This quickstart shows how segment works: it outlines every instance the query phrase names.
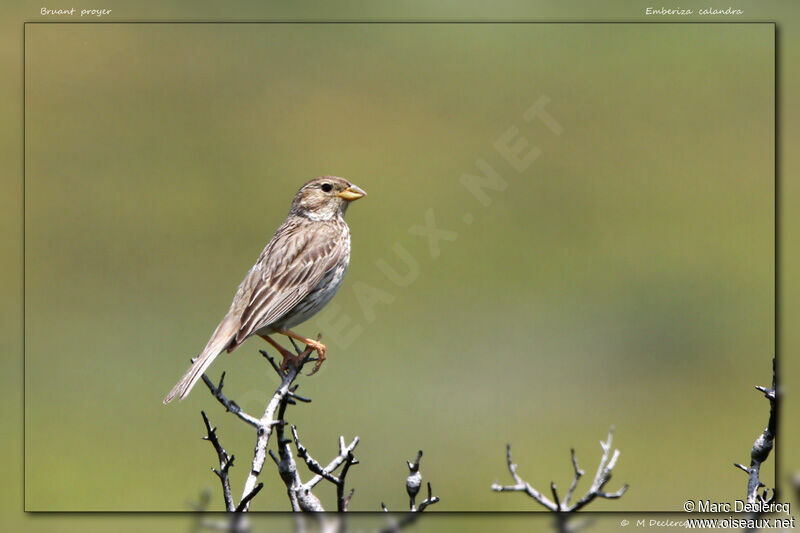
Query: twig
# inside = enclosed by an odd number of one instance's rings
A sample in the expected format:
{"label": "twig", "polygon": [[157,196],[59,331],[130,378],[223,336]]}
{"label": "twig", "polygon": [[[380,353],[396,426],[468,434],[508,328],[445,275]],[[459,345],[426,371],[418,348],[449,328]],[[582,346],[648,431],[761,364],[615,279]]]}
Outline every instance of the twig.
{"label": "twig", "polygon": [[750,468],[735,462],[734,466],[748,473],[747,498],[747,503],[763,503],[768,504],[774,502],[776,498],[776,488],[772,489],[771,496],[768,488],[759,494],[760,489],[767,486],[760,479],[760,466],[768,457],[773,447],[776,434],[777,407],[776,368],[776,362],[773,357],[772,365],[773,369],[772,384],[770,389],[760,386],[754,387],[763,393],[770,403],[770,413],[767,426],[754,442],[751,452]]}
{"label": "twig", "polygon": [[[430,482],[427,483],[427,497],[417,506],[415,503],[415,499],[421,486],[422,476],[419,471],[420,461],[423,454],[421,449],[413,462],[406,461],[409,469],[409,475],[406,481],[406,489],[410,499],[409,512],[405,513],[400,521],[395,520],[389,515],[388,525],[380,533],[394,533],[418,520],[422,512],[428,507],[440,501],[438,497],[433,496]],[[381,507],[384,512],[388,514],[391,513],[383,501],[381,502]]]}
{"label": "twig", "polygon": [[[335,472],[347,459],[349,454],[351,456],[360,439],[357,435],[350,443],[342,449],[343,439],[340,435],[340,453],[324,467],[323,472],[329,474]],[[304,484],[305,488],[310,489],[317,485],[321,481],[328,477],[321,472],[311,471],[317,474]],[[330,479],[328,480],[334,483],[336,482]],[[353,464],[357,464],[356,460]],[[334,477],[333,479],[339,479]]]}
{"label": "twig", "polygon": [[495,482],[491,487],[494,492],[523,492],[543,506],[554,512],[572,512],[577,511],[592,502],[595,498],[618,499],[629,489],[627,484],[617,491],[612,493],[605,492],[603,489],[612,476],[612,472],[620,454],[619,450],[614,450],[613,454],[609,457],[612,448],[613,426],[609,432],[607,440],[600,442],[603,452],[594,480],[588,492],[573,505],[570,505],[570,501],[578,484],[584,472],[578,465],[574,450],[570,450],[575,476],[564,499],[560,501],[555,483],[551,483],[552,501],[521,478],[517,472],[517,466],[512,459],[510,443],[507,447],[506,459],[509,471],[516,484],[504,486]]}
{"label": "twig", "polygon": [[[345,455],[344,463],[341,472],[338,477],[339,482],[336,484],[337,490],[337,512],[345,512],[352,497],[354,489],[346,497],[344,492],[346,476],[351,466],[358,463],[353,454],[353,450],[345,445],[344,438],[340,435],[339,442],[340,456]],[[358,441],[356,436],[353,446],[357,445]]]}
{"label": "twig", "polygon": [[[354,491],[345,496],[346,477],[350,467],[358,463],[354,456],[353,452],[359,441],[357,436],[350,443],[346,445],[343,437],[339,436],[339,454],[325,467],[310,455],[307,449],[300,441],[296,426],[290,426],[298,456],[303,460],[310,471],[315,475],[305,483],[300,482],[299,475],[294,481],[294,485],[288,489],[293,491],[298,499],[308,499],[314,509],[301,509],[305,510],[324,510],[312,490],[318,483],[324,479],[336,486],[337,494],[337,512],[346,512]],[[338,476],[333,473],[342,465],[342,469]]]}
{"label": "twig", "polygon": [[239,513],[245,511],[249,505],[250,501],[258,494],[263,487],[263,483],[258,483],[254,489],[243,498],[239,504],[235,509],[235,512]]}
{"label": "twig", "polygon": [[[211,440],[220,459],[220,469],[215,471],[222,481],[226,510],[233,512],[239,517],[248,510],[253,499],[264,486],[258,479],[268,454],[272,458],[286,487],[292,511],[316,512],[324,511],[321,501],[314,495],[313,490],[324,479],[336,487],[337,512],[346,512],[354,493],[353,489],[346,491],[346,477],[351,467],[359,463],[353,454],[360,438],[355,436],[349,444],[345,443],[344,437],[339,436],[339,453],[325,466],[312,457],[308,450],[301,442],[296,427],[291,425],[292,439],[286,436],[286,406],[312,402],[309,398],[296,394],[297,386],[294,382],[307,362],[317,360],[310,357],[310,347],[302,350],[292,341],[298,356],[286,371],[267,352],[259,350],[282,380],[280,385],[272,395],[260,419],[243,411],[237,403],[227,398],[223,392],[225,373],[221,375],[219,383],[215,385],[208,376],[203,375],[204,382],[216,400],[227,410],[257,430],[257,438],[251,470],[247,478],[240,503],[236,505],[231,493],[228,471],[233,464],[233,456],[229,457],[219,443],[216,434],[204,412],[203,416],[208,434],[207,440]],[[418,514],[440,500],[432,494],[431,484],[427,483],[428,497],[417,505],[415,501],[422,479],[419,469],[419,464],[422,454],[420,450],[414,462],[407,462],[410,473],[406,482],[412,514],[393,526],[389,531],[395,531],[415,521]],[[303,484],[291,446],[293,441],[298,455],[303,460],[313,476]],[[338,520],[324,524],[340,532],[345,522]],[[267,446],[274,430],[276,437],[276,453]],[[241,520],[237,517],[231,523],[231,528],[238,528]]]}
{"label": "twig", "polygon": [[576,488],[578,483],[585,472],[579,468],[576,457],[574,448],[571,448],[570,452],[573,466],[575,472],[575,476],[567,493],[564,503],[568,506],[571,498]]}
{"label": "twig", "polygon": [[304,460],[310,471],[335,484],[339,480],[334,476],[333,476],[323,468],[321,464],[313,458],[302,444],[299,439],[296,426],[292,425],[291,429],[297,451],[300,458]]}
{"label": "twig", "polygon": [[420,488],[422,480],[421,474],[419,471],[419,465],[423,454],[422,450],[419,450],[414,462],[406,462],[410,473],[406,481],[406,487],[410,500],[409,508],[412,512],[416,511],[415,498]]}
{"label": "twig", "polygon": [[[259,351],[270,363],[273,369],[281,379],[281,384],[274,392],[262,416],[258,418],[243,411],[238,404],[225,396],[223,392],[225,373],[221,375],[219,382],[216,386],[206,374],[201,377],[214,397],[229,411],[248,424],[256,428],[257,438],[251,468],[243,488],[242,497],[239,505],[234,505],[229,483],[223,479],[223,489],[227,511],[248,511],[252,499],[260,490],[258,478],[262,470],[267,454],[267,448],[274,427],[282,425],[282,412],[276,416],[276,412],[282,405],[284,411],[287,403],[306,402],[310,400],[294,393],[297,387],[292,385],[304,366],[310,359],[311,347],[301,351],[293,342],[297,352],[296,365],[291,363],[286,371],[282,370],[275,360],[263,350]],[[227,481],[227,469],[221,464],[220,475],[224,474]],[[204,413],[207,427],[210,428]],[[231,466],[233,457],[227,467]],[[209,437],[214,434],[211,430]]]}
{"label": "twig", "polygon": [[278,411],[278,419],[279,423],[276,427],[277,449],[278,449],[279,459],[278,460],[270,449],[270,455],[277,466],[279,474],[286,486],[289,499],[293,511],[298,511],[305,510],[299,499],[295,488],[301,483],[294,457],[289,447],[289,439],[285,437],[285,411],[288,404],[288,395],[281,399]]}
{"label": "twig", "polygon": [[602,490],[607,482],[611,479],[613,469],[617,461],[620,454],[620,450],[614,450],[613,455],[609,461],[608,457],[612,446],[613,426],[610,430],[606,441],[600,443],[603,450],[603,454],[590,490],[571,508],[562,509],[565,511],[576,511],[589,503],[597,497],[608,499],[618,499],[628,490],[628,484],[623,485],[619,490],[613,493],[607,493]]}
{"label": "twig", "polygon": [[247,423],[257,428],[260,426],[260,422],[258,418],[248,414],[241,409],[236,403],[228,399],[222,392],[223,384],[224,384],[225,372],[222,372],[219,383],[216,387],[208,376],[203,373],[202,378],[214,397],[226,408],[226,410],[234,414]]}
{"label": "twig", "polygon": [[514,486],[502,486],[495,482],[491,487],[493,491],[502,492],[524,492],[529,496],[551,511],[559,511],[558,506],[522,479],[517,472],[517,465],[513,463],[511,451],[511,445],[507,443],[507,449],[506,458],[509,471],[515,482]]}
{"label": "twig", "polygon": [[218,440],[216,433],[216,428],[211,426],[209,420],[204,411],[200,411],[207,431],[207,436],[203,438],[211,443],[218,455],[220,466],[219,470],[211,468],[220,480],[222,485],[224,502],[227,511],[234,511],[235,507],[232,495],[228,472],[234,461],[234,456],[228,455]]}
{"label": "twig", "polygon": [[[282,379],[280,386],[274,393],[259,421],[257,428],[257,437],[251,469],[244,486],[243,499],[253,491],[263,467],[267,454],[268,443],[274,426],[282,423],[280,417],[275,417],[276,412],[279,407],[288,396],[291,386],[307,360],[310,353],[310,348],[298,353],[301,362],[297,365],[289,365],[285,374],[266,353],[261,351],[271,362],[273,367]],[[248,501],[244,509],[246,512],[249,508]]]}
{"label": "twig", "polygon": [[426,499],[421,502],[417,508],[417,513],[423,512],[427,507],[440,501],[438,497],[432,495],[432,488],[430,482],[427,482],[427,495]]}

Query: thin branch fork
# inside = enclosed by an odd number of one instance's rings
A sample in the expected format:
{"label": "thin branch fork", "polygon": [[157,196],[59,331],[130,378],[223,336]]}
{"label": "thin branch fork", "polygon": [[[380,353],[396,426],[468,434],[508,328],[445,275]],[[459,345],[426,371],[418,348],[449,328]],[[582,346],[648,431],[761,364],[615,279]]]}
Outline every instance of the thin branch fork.
{"label": "thin branch fork", "polygon": [[211,468],[220,480],[222,485],[224,502],[226,510],[230,512],[234,511],[236,507],[233,500],[228,472],[234,461],[234,456],[228,454],[221,445],[216,434],[216,428],[212,427],[207,416],[204,411],[200,411],[207,431],[207,436],[203,437],[204,440],[209,440],[217,453],[219,460],[220,466],[219,470]]}
{"label": "thin branch fork", "polygon": [[226,508],[230,511],[247,511],[253,498],[260,489],[258,478],[262,470],[267,454],[267,448],[274,427],[283,424],[281,416],[276,416],[279,407],[287,403],[310,402],[310,400],[295,393],[296,387],[292,385],[305,364],[310,360],[311,348],[301,349],[293,342],[296,351],[298,356],[296,365],[290,363],[286,371],[282,370],[275,360],[263,350],[259,351],[269,362],[281,379],[281,383],[275,391],[266,407],[263,415],[259,418],[247,413],[235,402],[226,397],[223,391],[225,373],[222,374],[217,385],[205,374],[201,377],[212,394],[225,409],[250,425],[256,428],[257,438],[250,472],[245,482],[240,504],[234,507],[232,498],[226,497]]}
{"label": "thin branch fork", "polygon": [[279,475],[286,485],[287,491],[287,495],[290,501],[291,507],[294,512],[305,510],[322,510],[321,502],[312,498],[310,494],[302,503],[298,495],[294,489],[300,482],[299,476],[294,458],[289,447],[289,440],[285,436],[285,412],[289,401],[286,395],[280,402],[277,417],[281,423],[276,426],[276,430],[277,446],[279,457],[276,456],[272,450],[268,450],[269,455],[278,468]]}
{"label": "thin branch fork", "polygon": [[[339,438],[339,447],[340,451],[338,455],[328,463],[328,465],[320,472],[313,470],[307,460],[306,462],[310,470],[316,475],[303,485],[307,488],[310,489],[317,485],[323,478],[332,477],[328,480],[335,483],[332,479],[338,479],[327,474],[333,472],[346,462],[351,460],[351,465],[359,462],[353,458],[352,454],[359,441],[359,437],[356,436],[350,444],[344,447],[344,440],[341,435]],[[340,474],[339,478],[343,477]]]}
{"label": "thin branch fork", "polygon": [[[320,501],[311,491],[324,479],[336,487],[337,511],[346,512],[355,490],[346,491],[346,477],[351,467],[359,463],[353,452],[359,442],[357,435],[348,445],[343,437],[339,436],[339,453],[325,466],[311,456],[308,450],[301,442],[296,426],[291,426],[291,439],[286,434],[285,412],[288,406],[312,401],[296,393],[297,386],[294,382],[306,363],[316,360],[310,357],[311,349],[302,350],[290,339],[299,357],[284,371],[266,351],[259,350],[282,380],[273,394],[262,416],[258,418],[246,412],[223,393],[225,373],[220,376],[219,384],[215,383],[205,375],[201,377],[216,400],[228,411],[257,430],[257,438],[251,470],[247,478],[240,503],[236,505],[231,493],[228,471],[233,464],[234,456],[229,456],[222,447],[205,413],[202,413],[207,432],[206,440],[211,441],[220,461],[220,470],[212,469],[222,482],[226,511],[240,513],[248,511],[251,502],[263,487],[263,483],[257,482],[268,454],[272,458],[285,485],[293,511],[325,511]],[[414,462],[407,462],[410,472],[406,484],[410,500],[411,513],[400,522],[393,525],[384,531],[396,531],[415,521],[417,516],[429,506],[438,502],[440,498],[433,496],[431,485],[427,484],[427,497],[417,505],[415,499],[423,480],[418,467],[423,454],[420,450]],[[306,483],[302,482],[291,446],[292,441],[297,451],[297,456],[304,461],[313,476]],[[276,435],[277,455],[267,447],[273,431]],[[381,503],[384,512],[389,510]]]}
{"label": "thin branch fork", "polygon": [[226,511],[231,512],[241,512],[258,493],[263,487],[263,483],[259,483],[249,493],[244,496],[239,505],[235,505],[230,485],[229,472],[234,463],[234,456],[228,454],[220,443],[216,433],[216,427],[212,427],[210,422],[204,411],[200,411],[207,431],[207,436],[203,437],[204,440],[209,440],[217,453],[220,464],[219,470],[212,468],[212,470],[222,483],[223,495]]}
{"label": "thin branch fork", "polygon": [[[243,495],[246,495],[253,491],[263,467],[267,454],[267,448],[272,431],[275,426],[283,424],[281,417],[276,418],[275,413],[283,401],[289,397],[292,384],[306,363],[311,352],[310,348],[302,352],[298,351],[300,362],[297,366],[289,365],[285,373],[277,367],[279,375],[282,379],[281,384],[275,392],[272,397],[259,421],[259,425],[257,429],[257,440],[250,472],[244,486]],[[272,363],[273,369],[277,366],[273,359],[264,350],[260,352]],[[249,504],[243,510],[248,510]]]}
{"label": "thin branch fork", "polygon": [[[291,475],[287,476],[282,472],[282,477],[287,486],[290,498],[297,511],[324,511],[322,504],[312,491],[323,479],[336,486],[337,502],[337,512],[344,512],[348,510],[348,506],[354,491],[345,494],[346,478],[351,466],[359,463],[353,452],[359,441],[359,437],[355,437],[349,444],[345,444],[344,438],[339,436],[339,452],[337,456],[324,466],[311,456],[306,447],[301,443],[296,426],[290,426],[297,454],[305,463],[314,476],[304,483],[300,477],[290,449],[288,445],[290,441],[288,438],[282,440],[279,451],[280,459],[269,453],[278,466],[280,472],[285,469],[287,464],[291,464]],[[334,473],[341,467],[338,476]],[[281,427],[278,432],[282,433]]]}
{"label": "thin branch fork", "polygon": [[[406,481],[406,489],[410,499],[409,512],[405,513],[402,519],[398,521],[390,518],[389,525],[385,528],[381,530],[381,533],[394,533],[416,521],[425,510],[428,507],[440,501],[439,497],[433,496],[430,482],[427,483],[427,497],[416,506],[415,500],[420,488],[422,480],[422,476],[419,470],[421,457],[422,458],[423,453],[421,449],[413,462],[407,461],[406,463],[409,469],[409,475]],[[390,511],[383,501],[381,502],[381,509],[389,515]]]}
{"label": "thin branch fork", "polygon": [[226,411],[233,413],[242,420],[251,425],[259,429],[261,423],[258,418],[248,414],[241,409],[236,402],[228,399],[222,392],[224,384],[225,372],[222,372],[218,385],[215,386],[209,377],[205,374],[202,375],[202,379],[213,395],[226,409]]}
{"label": "thin branch fork", "polygon": [[[339,454],[325,468],[313,458],[299,440],[296,427],[292,426],[292,435],[300,457],[304,460],[314,476],[303,484],[290,445],[292,440],[285,435],[285,413],[288,405],[312,402],[309,398],[299,395],[296,391],[298,386],[294,382],[301,372],[305,364],[316,359],[310,357],[311,349],[301,350],[291,338],[298,358],[284,370],[265,350],[259,350],[281,379],[280,385],[273,394],[260,418],[247,413],[236,403],[223,393],[225,372],[216,385],[206,374],[201,377],[216,400],[239,419],[256,428],[257,438],[251,470],[245,483],[241,502],[236,505],[230,492],[228,470],[233,463],[233,457],[229,458],[220,445],[215,432],[203,412],[209,437],[218,453],[221,463],[220,470],[214,470],[223,482],[223,489],[226,510],[233,512],[244,512],[249,510],[250,503],[264,485],[257,482],[268,454],[273,459],[286,486],[289,499],[293,511],[325,511],[320,501],[311,491],[323,478],[334,484],[337,490],[337,510],[346,511],[354,491],[345,494],[345,483],[347,472],[352,465],[358,464],[353,452],[360,439],[356,436],[350,444],[345,444],[343,437],[339,437]],[[274,430],[277,440],[277,455],[267,447]],[[333,474],[341,467],[338,475]]]}
{"label": "thin branch fork", "polygon": [[[350,444],[346,445],[343,437],[339,436],[339,454],[325,467],[310,455],[306,447],[301,443],[296,426],[291,426],[292,440],[285,436],[285,422],[276,426],[278,456],[270,449],[269,454],[278,468],[279,473],[286,486],[288,495],[293,511],[320,512],[324,511],[321,501],[313,494],[312,489],[323,479],[335,484],[337,491],[337,511],[345,512],[354,491],[345,496],[344,492],[346,478],[350,465],[359,464],[352,453],[360,440],[356,436]],[[290,444],[293,440],[299,458],[303,459],[310,471],[315,474],[308,482],[302,482]],[[280,421],[284,421],[286,407],[296,401],[304,401],[308,399],[297,396],[292,388],[289,395],[285,396],[280,403],[277,416]],[[334,475],[335,470],[344,465],[338,476]]]}
{"label": "thin branch fork", "polygon": [[574,512],[584,507],[597,498],[610,499],[618,499],[626,492],[629,486],[626,484],[617,491],[611,493],[604,491],[604,487],[612,477],[612,473],[620,454],[618,449],[612,451],[613,426],[606,440],[600,442],[603,453],[591,486],[585,495],[574,504],[570,503],[580,479],[585,473],[578,465],[574,449],[571,449],[571,457],[575,475],[564,499],[560,499],[555,482],[550,485],[552,500],[534,488],[517,473],[517,466],[512,459],[510,444],[507,445],[506,454],[507,465],[515,484],[505,486],[495,483],[491,487],[494,492],[523,492],[549,510],[555,512]]}
{"label": "thin branch fork", "polygon": [[[353,451],[359,442],[357,435],[350,444],[346,445],[343,437],[339,436],[339,454],[325,467],[312,457],[300,441],[296,428],[293,424],[291,430],[298,455],[306,464],[309,470],[316,475],[307,482],[299,484],[298,490],[309,491],[323,479],[335,485],[337,490],[337,511],[342,512],[346,511],[353,494],[353,489],[346,497],[344,492],[347,473],[352,465],[359,464],[358,460],[354,457]],[[341,473],[337,476],[332,474],[342,465]]]}
{"label": "thin branch fork", "polygon": [[[772,363],[773,369],[772,384],[771,388],[756,386],[755,388],[764,394],[770,403],[770,413],[767,426],[754,442],[751,451],[750,468],[735,462],[734,466],[742,470],[748,474],[747,495],[747,502],[768,504],[774,502],[776,498],[776,490],[772,489],[771,495],[765,484],[760,481],[760,468],[762,463],[766,461],[774,445],[776,434],[777,407],[778,399],[776,383],[776,362],[774,357]],[[763,491],[758,493],[763,487]]]}

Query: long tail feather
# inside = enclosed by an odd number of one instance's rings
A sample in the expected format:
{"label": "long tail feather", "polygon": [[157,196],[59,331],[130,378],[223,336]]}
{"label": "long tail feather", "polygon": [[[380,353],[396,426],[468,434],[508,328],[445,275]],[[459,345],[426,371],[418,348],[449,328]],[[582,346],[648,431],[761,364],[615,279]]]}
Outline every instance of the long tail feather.
{"label": "long tail feather", "polygon": [[189,369],[168,394],[162,402],[166,404],[178,396],[181,401],[186,397],[218,355],[227,348],[234,336],[238,328],[233,327],[232,321],[227,316],[220,324],[210,339],[203,351],[193,362]]}

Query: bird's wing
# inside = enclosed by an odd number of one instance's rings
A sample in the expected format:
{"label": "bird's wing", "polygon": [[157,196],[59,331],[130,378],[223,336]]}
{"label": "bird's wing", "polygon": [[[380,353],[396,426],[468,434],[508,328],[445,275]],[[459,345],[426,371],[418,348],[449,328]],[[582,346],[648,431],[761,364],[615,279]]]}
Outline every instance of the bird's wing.
{"label": "bird's wing", "polygon": [[281,318],[306,296],[320,282],[324,275],[344,259],[348,248],[337,245],[341,237],[342,228],[339,224],[329,225],[315,224],[313,230],[304,223],[282,226],[268,245],[242,285],[251,296],[241,315],[240,326],[233,343],[238,345],[255,332]]}

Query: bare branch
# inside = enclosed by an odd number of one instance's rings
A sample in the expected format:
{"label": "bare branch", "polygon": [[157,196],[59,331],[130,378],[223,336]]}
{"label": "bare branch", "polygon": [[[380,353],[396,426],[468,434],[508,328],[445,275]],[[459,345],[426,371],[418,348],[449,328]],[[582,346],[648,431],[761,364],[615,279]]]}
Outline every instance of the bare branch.
{"label": "bare branch", "polygon": [[556,508],[561,508],[561,503],[558,495],[557,488],[555,482],[551,482],[551,491]]}
{"label": "bare branch", "polygon": [[564,501],[565,506],[569,506],[569,502],[576,488],[578,483],[585,472],[579,468],[576,457],[574,448],[571,448],[570,452],[573,466],[575,472],[575,476],[571,484]]}
{"label": "bare branch", "polygon": [[[234,505],[229,483],[223,480],[223,489],[227,511],[238,510],[247,511],[253,498],[260,490],[257,482],[267,456],[269,440],[275,427],[279,427],[282,436],[283,416],[287,403],[295,404],[295,401],[310,402],[310,400],[295,393],[297,386],[293,384],[305,364],[310,360],[311,347],[301,351],[296,345],[297,357],[284,371],[272,357],[263,350],[259,351],[268,361],[281,380],[280,386],[274,392],[260,419],[243,411],[238,404],[225,396],[223,392],[225,373],[221,375],[219,382],[216,386],[206,374],[201,377],[214,397],[230,412],[256,429],[257,437],[251,468],[243,489],[241,502],[238,506]],[[227,477],[227,469],[232,465],[232,456],[226,469],[222,464],[218,475]],[[293,500],[293,509],[299,510],[299,504]],[[211,428],[204,413],[202,414],[209,430]],[[213,431],[209,431],[209,441],[212,436],[216,438]],[[284,446],[287,442],[279,442],[279,449]],[[280,468],[280,462],[273,456]]]}
{"label": "bare branch", "polygon": [[353,493],[352,491],[348,496],[345,496],[344,492],[346,476],[351,466],[359,463],[354,457],[352,450],[348,450],[344,445],[343,437],[340,437],[340,455],[342,452],[346,453],[345,461],[339,476],[339,481],[336,485],[337,489],[337,512],[345,512]]}
{"label": "bare branch", "polygon": [[427,495],[426,499],[421,502],[417,508],[417,512],[420,513],[424,511],[427,507],[438,502],[439,498],[432,495],[432,488],[430,482],[427,482]]}
{"label": "bare branch", "polygon": [[406,481],[406,487],[410,500],[410,508],[412,511],[416,510],[415,498],[420,488],[422,480],[421,474],[419,471],[419,464],[423,454],[422,450],[419,450],[414,462],[407,462],[410,473]]}
{"label": "bare branch", "polygon": [[219,383],[216,387],[207,375],[203,374],[202,378],[214,397],[226,408],[226,410],[234,414],[247,423],[257,428],[260,426],[260,422],[258,418],[248,414],[241,409],[236,403],[228,399],[222,392],[223,385],[225,376],[225,372],[222,372]]}
{"label": "bare branch", "polygon": [[517,473],[517,465],[513,463],[510,444],[507,444],[507,452],[506,456],[508,469],[516,485],[506,486],[499,485],[496,481],[491,487],[493,491],[500,492],[525,492],[528,496],[532,498],[543,506],[552,511],[558,511],[559,509],[557,505],[531,486],[530,484],[522,480]]}
{"label": "bare branch", "polygon": [[[219,444],[214,431],[204,412],[203,416],[208,432],[207,440],[211,440],[220,458],[220,470],[214,470],[223,482],[226,510],[241,513],[248,511],[252,501],[264,486],[258,480],[267,456],[271,457],[286,487],[292,511],[324,511],[321,501],[314,494],[312,489],[325,479],[336,487],[337,512],[347,511],[354,493],[353,489],[346,491],[346,478],[350,468],[358,463],[353,451],[360,441],[357,435],[348,445],[341,435],[338,440],[338,454],[325,466],[315,459],[301,442],[296,426],[290,426],[291,438],[286,435],[286,406],[311,402],[309,398],[297,394],[298,385],[294,384],[305,363],[316,360],[310,357],[311,349],[301,351],[293,341],[298,358],[288,358],[291,363],[285,371],[265,350],[259,350],[281,379],[280,385],[272,395],[260,419],[245,412],[223,393],[225,373],[220,378],[219,383],[215,385],[207,376],[203,375],[204,382],[216,400],[241,420],[257,429],[257,438],[251,470],[245,483],[241,501],[237,506],[231,494],[228,470],[233,463],[233,456],[229,457]],[[419,466],[422,455],[420,450],[414,462],[407,462],[410,473],[405,484],[410,498],[410,509],[415,516],[440,500],[433,495],[431,485],[427,484],[427,497],[417,505],[415,499],[422,482]],[[313,476],[306,482],[302,481],[291,445],[293,441],[299,459],[303,460]],[[394,531],[415,521],[414,515],[394,524],[390,530]],[[275,451],[269,448],[269,441],[274,431],[276,438]],[[341,520],[328,525],[344,524]]]}
{"label": "bare branch", "polygon": [[289,446],[290,441],[285,435],[285,412],[289,400],[288,396],[284,396],[280,402],[277,416],[280,423],[276,425],[276,432],[279,460],[276,460],[270,449],[270,455],[277,464],[279,474],[286,486],[289,499],[293,511],[310,510],[313,509],[305,509],[303,504],[298,498],[297,489],[301,482],[294,457]]}
{"label": "bare branch", "polygon": [[312,401],[311,399],[297,394],[295,392],[299,385],[295,384],[294,386],[290,388],[288,395],[290,399],[305,403],[311,403]]}
{"label": "bare branch", "polygon": [[760,480],[760,466],[768,457],[773,448],[776,435],[777,406],[778,400],[776,381],[776,362],[774,357],[772,363],[773,371],[771,388],[756,386],[755,388],[764,394],[770,403],[770,412],[767,426],[754,442],[751,451],[750,468],[735,462],[734,466],[748,473],[747,498],[747,503],[773,503],[776,498],[776,489],[772,489],[771,497],[768,489],[759,494],[759,489],[766,486]]}
{"label": "bare branch", "polygon": [[268,360],[271,365],[273,369],[279,376],[283,376],[284,373],[279,366],[274,358],[268,354],[269,353],[262,349],[258,352]]}
{"label": "bare branch", "polygon": [[[321,464],[311,456],[306,448],[300,441],[296,428],[292,425],[292,431],[296,448],[298,452],[298,456],[302,458],[311,472],[315,474],[309,481],[301,485],[300,489],[308,492],[323,479],[328,481],[336,486],[337,498],[337,511],[342,512],[346,511],[353,493],[345,494],[346,477],[350,467],[358,463],[354,456],[353,452],[359,441],[359,437],[355,437],[351,443],[346,445],[343,437],[339,436],[339,453],[324,469]],[[338,476],[332,475],[341,465],[342,469]]]}
{"label": "bare branch", "polygon": [[247,509],[251,500],[254,498],[263,487],[263,483],[258,483],[254,489],[244,497],[236,508],[234,512],[242,512]]}
{"label": "bare branch", "polygon": [[211,443],[218,455],[220,466],[219,470],[211,468],[220,480],[222,485],[225,507],[227,511],[233,511],[235,507],[232,495],[228,472],[234,461],[234,456],[229,456],[220,443],[216,434],[216,428],[212,427],[204,411],[200,411],[207,431],[207,436],[203,438]]}
{"label": "bare branch", "polygon": [[605,485],[612,478],[612,471],[617,461],[620,454],[619,450],[614,450],[610,460],[608,458],[612,445],[613,431],[613,425],[610,430],[606,441],[600,443],[603,450],[603,454],[592,485],[587,493],[571,508],[563,510],[568,511],[576,511],[589,503],[597,497],[609,499],[616,499],[622,496],[628,488],[627,483],[616,492],[610,494],[602,491]]}
{"label": "bare branch", "polygon": [[334,484],[338,484],[338,478],[332,475],[323,468],[321,464],[312,457],[310,455],[305,447],[300,441],[297,433],[296,426],[292,425],[291,429],[297,451],[300,458],[304,460],[307,466],[311,472],[318,475]]}
{"label": "bare branch", "polygon": [[591,486],[587,493],[577,501],[574,505],[570,505],[570,501],[581,478],[584,474],[583,470],[579,468],[574,449],[570,450],[575,476],[563,501],[559,499],[556,483],[551,483],[552,501],[542,494],[521,478],[517,472],[517,466],[512,459],[510,445],[507,445],[507,466],[516,485],[502,486],[495,482],[491,488],[497,492],[523,492],[543,506],[554,512],[572,512],[580,509],[587,505],[596,498],[613,499],[620,498],[628,488],[627,484],[615,492],[609,493],[602,490],[611,478],[613,469],[620,455],[619,449],[611,453],[613,432],[613,426],[608,435],[607,440],[600,443],[603,453],[598,468]]}
{"label": "bare branch", "polygon": [[[268,355],[273,367],[281,378],[281,384],[274,393],[266,408],[257,428],[257,440],[250,472],[244,486],[243,497],[252,491],[262,470],[267,454],[267,449],[272,430],[282,419],[281,417],[276,418],[276,411],[288,396],[292,384],[299,374],[311,353],[310,348],[298,353],[299,365],[289,365],[285,373]],[[248,510],[249,503],[244,510]]]}
{"label": "bare branch", "polygon": [[[281,424],[276,431],[279,458],[269,451],[270,455],[278,466],[279,472],[287,488],[287,492],[294,511],[325,511],[319,499],[313,494],[312,490],[323,478],[336,486],[337,494],[337,508],[339,512],[346,511],[353,492],[345,496],[345,488],[346,476],[350,467],[358,462],[353,455],[353,451],[360,439],[356,436],[349,445],[345,445],[344,438],[339,436],[339,454],[325,468],[312,456],[301,442],[295,425],[290,427],[297,454],[305,463],[314,476],[306,483],[302,483],[290,446],[292,440],[284,436],[284,428]],[[291,399],[287,394],[279,405],[278,418],[283,422],[286,408]],[[339,475],[335,476],[333,472],[344,465]]]}
{"label": "bare branch", "polygon": [[[406,489],[410,499],[410,512],[404,514],[400,522],[389,516],[387,527],[381,530],[381,533],[394,533],[407,526],[415,522],[426,508],[438,502],[440,499],[432,494],[431,484],[427,482],[427,496],[419,505],[415,505],[415,498],[418,493],[421,484],[422,478],[419,468],[420,462],[423,453],[420,449],[414,462],[407,461],[407,465],[409,469],[409,475],[406,481]],[[386,513],[391,513],[383,501],[380,508]]]}
{"label": "bare branch", "polygon": [[[344,438],[340,437],[340,453],[332,460],[329,463],[323,470],[328,473],[332,473],[337,469],[346,461],[348,452],[351,454],[359,442],[359,437],[356,436],[351,443],[342,449],[341,444]],[[317,485],[325,477],[318,473],[303,485],[307,488],[310,489]]]}

